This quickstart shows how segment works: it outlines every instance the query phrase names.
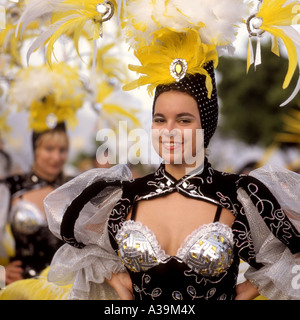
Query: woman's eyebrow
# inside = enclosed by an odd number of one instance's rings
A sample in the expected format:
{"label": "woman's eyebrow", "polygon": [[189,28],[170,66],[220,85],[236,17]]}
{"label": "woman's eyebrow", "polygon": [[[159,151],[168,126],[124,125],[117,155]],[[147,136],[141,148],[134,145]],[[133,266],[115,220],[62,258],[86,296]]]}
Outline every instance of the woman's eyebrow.
{"label": "woman's eyebrow", "polygon": [[155,113],[153,117],[166,117],[161,113]]}
{"label": "woman's eyebrow", "polygon": [[[182,112],[184,113],[180,113],[175,116],[178,117],[182,117],[186,116],[195,118],[195,115],[192,114],[187,112]],[[153,117],[165,117],[165,115],[161,113],[155,113]]]}
{"label": "woman's eyebrow", "polygon": [[176,116],[178,117],[182,117],[186,116],[190,117],[195,118],[195,115],[192,114],[187,112],[183,112],[185,113],[181,113]]}

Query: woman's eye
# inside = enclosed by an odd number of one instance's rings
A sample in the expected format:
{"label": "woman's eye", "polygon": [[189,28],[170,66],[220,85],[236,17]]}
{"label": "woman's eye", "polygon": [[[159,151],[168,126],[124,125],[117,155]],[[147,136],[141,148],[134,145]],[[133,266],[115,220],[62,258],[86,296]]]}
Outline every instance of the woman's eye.
{"label": "woman's eye", "polygon": [[60,149],[59,150],[60,154],[63,154],[68,152],[68,149],[66,148],[62,148]]}
{"label": "woman's eye", "polygon": [[186,119],[178,119],[179,124],[180,123],[187,124],[191,123],[191,120],[189,119],[184,118]]}
{"label": "woman's eye", "polygon": [[162,118],[156,118],[152,121],[155,123],[163,123],[165,120]]}

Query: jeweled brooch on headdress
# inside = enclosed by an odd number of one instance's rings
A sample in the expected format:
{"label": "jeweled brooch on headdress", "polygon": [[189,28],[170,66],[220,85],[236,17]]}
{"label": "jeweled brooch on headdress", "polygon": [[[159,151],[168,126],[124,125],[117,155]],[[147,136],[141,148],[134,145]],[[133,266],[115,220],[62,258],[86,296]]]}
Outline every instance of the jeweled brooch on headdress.
{"label": "jeweled brooch on headdress", "polygon": [[170,72],[173,78],[178,82],[185,77],[187,70],[187,62],[183,59],[174,59],[170,66]]}

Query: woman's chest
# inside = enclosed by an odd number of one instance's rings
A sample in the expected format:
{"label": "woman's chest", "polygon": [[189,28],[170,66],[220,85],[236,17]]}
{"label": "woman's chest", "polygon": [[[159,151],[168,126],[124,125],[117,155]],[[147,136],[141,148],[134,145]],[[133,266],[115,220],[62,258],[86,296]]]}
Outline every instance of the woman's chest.
{"label": "woman's chest", "polygon": [[134,204],[126,218],[138,222],[147,227],[152,231],[161,247],[168,255],[174,256],[187,237],[191,235],[194,231],[202,226],[218,221],[230,226],[233,224],[234,216],[228,210],[220,208],[219,216],[217,217],[218,206],[212,203],[188,198],[176,192],[166,196],[150,200],[139,201]]}

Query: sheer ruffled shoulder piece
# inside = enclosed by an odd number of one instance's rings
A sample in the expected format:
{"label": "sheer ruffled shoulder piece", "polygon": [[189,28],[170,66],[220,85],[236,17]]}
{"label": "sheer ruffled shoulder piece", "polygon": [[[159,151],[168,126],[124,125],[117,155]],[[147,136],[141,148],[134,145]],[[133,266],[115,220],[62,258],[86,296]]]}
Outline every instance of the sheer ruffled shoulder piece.
{"label": "sheer ruffled shoulder piece", "polygon": [[1,240],[1,236],[2,236],[5,229],[5,226],[7,222],[8,218],[8,213],[10,205],[10,191],[6,184],[4,182],[0,182],[0,192],[1,196],[0,207],[0,242]]}
{"label": "sheer ruffled shoulder piece", "polygon": [[[251,281],[258,289],[262,295],[271,300],[300,300],[300,291],[297,282],[297,272],[299,272],[300,258],[300,247],[297,253],[292,253],[288,246],[278,239],[274,233],[270,231],[266,223],[266,217],[263,219],[260,211],[263,206],[254,205],[246,191],[242,188],[238,188],[238,199],[244,205],[245,212],[250,228],[256,254],[256,261],[264,265],[258,270],[250,266],[245,274],[245,278]],[[269,213],[268,223],[272,223],[286,229],[286,240],[289,241],[291,236],[289,232],[289,223],[292,223],[296,231],[300,232],[300,175],[284,168],[280,168],[268,165],[253,171],[250,174],[265,185],[276,199],[283,210],[275,210]],[[299,234],[294,236],[299,243]],[[260,200],[262,204],[269,199]],[[285,216],[288,217],[289,221],[287,224]]]}
{"label": "sheer ruffled shoulder piece", "polygon": [[[105,278],[110,279],[112,273],[117,273],[121,271],[125,271],[124,267],[112,248],[109,239],[107,224],[108,218],[112,209],[120,199],[122,195],[122,181],[131,180],[131,173],[128,167],[124,165],[117,165],[109,169],[93,169],[86,172],[73,179],[60,187],[47,196],[44,203],[50,230],[58,237],[61,238],[61,225],[65,215],[69,208],[77,201],[81,199],[83,203],[75,223],[74,230],[74,236],[78,242],[83,243],[82,247],[77,247],[71,242],[60,247],[53,258],[48,275],[48,280],[59,285],[73,284],[69,299],[83,300],[88,299],[119,299],[114,290],[104,283]],[[92,195],[86,194],[82,197],[83,194],[93,186],[96,186],[96,191],[94,190]],[[63,240],[68,242],[68,238]]]}
{"label": "sheer ruffled shoulder piece", "polygon": [[8,219],[8,214],[10,206],[10,191],[6,184],[4,182],[0,182],[0,193],[1,197],[0,206],[0,258],[6,258],[7,255],[5,243],[6,237],[7,237],[6,226]]}

